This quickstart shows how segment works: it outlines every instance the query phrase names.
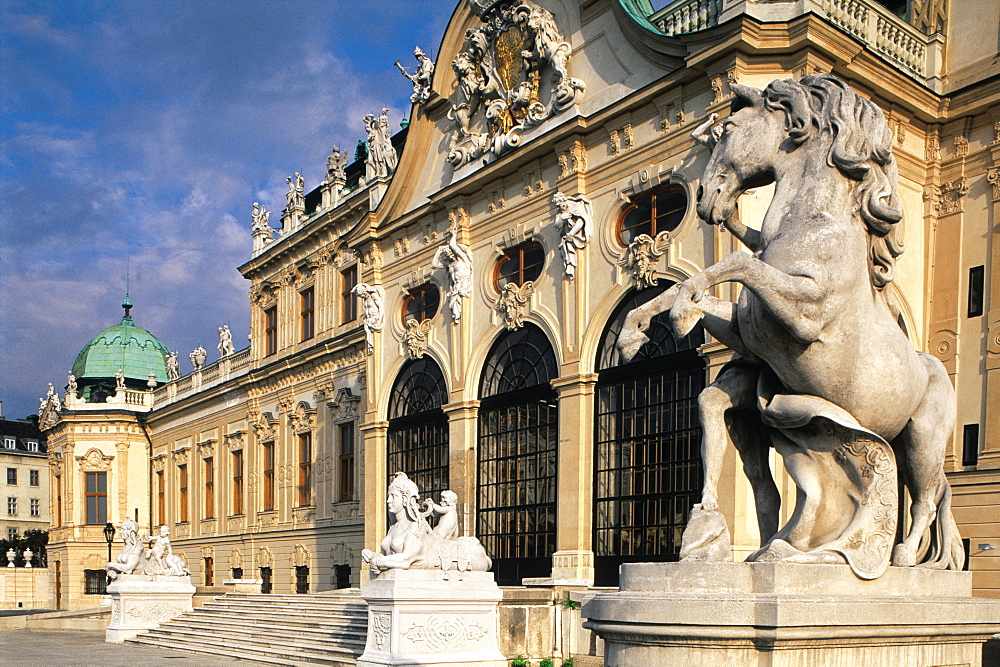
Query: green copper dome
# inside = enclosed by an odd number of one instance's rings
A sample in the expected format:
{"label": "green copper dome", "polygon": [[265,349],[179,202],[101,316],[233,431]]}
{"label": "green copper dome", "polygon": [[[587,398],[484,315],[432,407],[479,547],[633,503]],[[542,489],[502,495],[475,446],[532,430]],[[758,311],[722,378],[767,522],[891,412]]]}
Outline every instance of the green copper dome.
{"label": "green copper dome", "polygon": [[135,325],[129,313],[132,303],[127,298],[123,304],[126,312],[120,324],[109,327],[99,334],[81,350],[72,368],[72,372],[83,386],[87,380],[113,379],[118,369],[122,369],[127,386],[145,389],[150,373],[155,373],[157,381],[162,383],[167,381],[166,360],[169,350],[155,337],[144,329]]}

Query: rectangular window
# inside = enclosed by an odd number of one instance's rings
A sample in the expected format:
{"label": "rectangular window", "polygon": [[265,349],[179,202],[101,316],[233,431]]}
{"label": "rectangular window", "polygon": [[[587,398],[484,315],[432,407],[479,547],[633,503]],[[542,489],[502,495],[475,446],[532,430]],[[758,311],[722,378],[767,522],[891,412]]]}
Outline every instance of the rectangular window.
{"label": "rectangular window", "polygon": [[203,557],[203,582],[206,587],[214,586],[214,561],[213,557]]}
{"label": "rectangular window", "polygon": [[6,472],[7,482],[8,485],[17,485],[17,468],[7,468]]}
{"label": "rectangular window", "polygon": [[232,452],[232,482],[232,491],[233,495],[232,500],[232,514],[237,515],[243,514],[243,454],[242,450]]}
{"label": "rectangular window", "polygon": [[262,582],[261,587],[261,593],[266,594],[270,594],[272,590],[272,567],[260,567],[260,578]]}
{"label": "rectangular window", "polygon": [[157,514],[158,522],[161,526],[166,523],[165,501],[165,480],[164,473],[162,470],[156,472],[157,482]]}
{"label": "rectangular window", "polygon": [[350,565],[340,564],[342,565],[334,565],[335,589],[341,589],[350,588],[351,567]]}
{"label": "rectangular window", "polygon": [[231,569],[232,578],[238,580],[243,578],[243,568],[237,568],[235,567]]}
{"label": "rectangular window", "polygon": [[29,485],[33,487],[39,486],[39,470],[29,470]]}
{"label": "rectangular window", "polygon": [[39,499],[30,499],[30,515],[33,517],[40,517],[40,503]]}
{"label": "rectangular window", "polygon": [[205,481],[204,514],[205,518],[213,518],[215,515],[214,476],[214,457],[204,458],[204,473]]}
{"label": "rectangular window", "polygon": [[263,485],[263,510],[268,511],[274,509],[274,478],[275,474],[274,465],[274,443],[270,442],[263,445],[264,452]]}
{"label": "rectangular window", "polygon": [[180,504],[179,511],[179,522],[184,523],[189,521],[188,508],[188,469],[187,465],[178,465],[179,499]]}
{"label": "rectangular window", "polygon": [[27,451],[32,452],[39,452],[39,444],[37,440],[26,440],[25,442],[27,449]]}
{"label": "rectangular window", "polygon": [[18,529],[13,527],[8,527],[8,540],[14,540],[18,539]]}
{"label": "rectangular window", "polygon": [[304,506],[311,505],[311,488],[312,440],[311,433],[299,434],[299,468],[298,491],[298,506]]}
{"label": "rectangular window", "polygon": [[265,320],[265,356],[270,356],[276,354],[278,349],[277,340],[277,307],[275,306],[264,310]]}
{"label": "rectangular window", "polygon": [[300,293],[301,317],[301,340],[305,341],[311,339],[314,335],[314,287],[309,287]]}
{"label": "rectangular window", "polygon": [[87,472],[86,477],[86,524],[91,525],[104,525],[107,521],[107,476],[105,472]]}
{"label": "rectangular window", "polygon": [[979,446],[979,423],[975,424],[966,424],[963,429],[963,438],[962,461],[962,466],[972,466],[978,464]]}
{"label": "rectangular window", "polygon": [[296,586],[296,594],[309,594],[309,589],[308,579],[309,575],[309,566],[295,566]]}
{"label": "rectangular window", "polygon": [[8,436],[4,436],[4,449],[16,449],[16,438]]}
{"label": "rectangular window", "polygon": [[8,497],[7,501],[8,505],[8,515],[12,515],[12,516],[17,514],[17,498],[13,497]]}
{"label": "rectangular window", "polygon": [[341,323],[347,323],[357,319],[357,297],[353,294],[353,290],[357,283],[357,265],[354,265],[341,272],[341,280],[342,314]]}
{"label": "rectangular window", "polygon": [[84,593],[87,595],[102,595],[106,594],[107,574],[105,570],[101,569],[85,570],[85,589]]}
{"label": "rectangular window", "polygon": [[54,525],[64,525],[63,516],[62,491],[61,476],[55,476],[56,492],[56,516],[54,520]]}
{"label": "rectangular window", "polygon": [[339,495],[341,501],[354,499],[355,460],[354,449],[354,422],[339,425],[340,437]]}
{"label": "rectangular window", "polygon": [[968,302],[968,317],[974,317],[981,316],[984,311],[984,266],[980,265],[975,267],[970,268],[969,275]]}

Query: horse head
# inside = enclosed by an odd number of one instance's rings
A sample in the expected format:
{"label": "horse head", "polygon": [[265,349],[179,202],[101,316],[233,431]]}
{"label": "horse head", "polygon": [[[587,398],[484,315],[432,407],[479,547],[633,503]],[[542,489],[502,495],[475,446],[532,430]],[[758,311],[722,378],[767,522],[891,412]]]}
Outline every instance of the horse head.
{"label": "horse head", "polygon": [[697,193],[697,214],[711,224],[721,225],[733,214],[738,196],[748,189],[768,184],[774,180],[773,165],[787,136],[783,117],[768,109],[761,90],[733,83],[731,87],[734,94],[730,116],[722,124],[723,131],[716,142]]}

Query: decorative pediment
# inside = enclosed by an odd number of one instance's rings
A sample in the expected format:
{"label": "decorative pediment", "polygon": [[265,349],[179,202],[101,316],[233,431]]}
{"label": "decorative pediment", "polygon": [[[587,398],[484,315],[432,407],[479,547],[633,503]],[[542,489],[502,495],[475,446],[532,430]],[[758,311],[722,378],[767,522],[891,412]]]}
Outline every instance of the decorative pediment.
{"label": "decorative pediment", "polygon": [[229,561],[230,567],[236,569],[242,569],[244,560],[241,551],[238,549],[234,549],[230,551]]}
{"label": "decorative pediment", "polygon": [[359,410],[360,396],[356,395],[348,388],[345,387],[338,390],[333,400],[328,402],[328,406],[331,410],[331,415],[334,422],[345,422],[353,420],[357,418]]}
{"label": "decorative pediment", "polygon": [[488,2],[472,0],[470,6],[483,22],[483,26],[467,31],[463,50],[451,61],[457,83],[448,117],[454,122],[447,161],[457,168],[481,157],[492,160],[520,145],[522,133],[561,113],[579,101],[585,89],[585,82],[569,76],[567,67],[572,48],[563,38],[553,14],[528,0],[517,2]]}
{"label": "decorative pediment", "polygon": [[196,442],[196,447],[198,454],[201,458],[206,458],[214,455],[215,447],[217,440],[214,438],[210,438],[197,443]]}
{"label": "decorative pediment", "polygon": [[298,434],[310,432],[314,430],[316,426],[316,418],[317,410],[304,401],[300,401],[289,416],[289,423],[294,433]]}
{"label": "decorative pediment", "polygon": [[226,445],[229,451],[236,451],[242,449],[245,444],[245,439],[246,431],[242,430],[238,430],[226,434],[224,438]]}
{"label": "decorative pediment", "polygon": [[278,420],[272,416],[270,412],[263,412],[253,421],[252,425],[258,442],[263,442],[274,441],[276,434]]}
{"label": "decorative pediment", "polygon": [[162,471],[165,466],[167,455],[165,454],[161,454],[156,456],[152,457],[151,462],[151,466],[154,472]]}
{"label": "decorative pediment", "polygon": [[302,544],[296,544],[290,556],[291,565],[294,567],[300,567],[309,565],[310,556],[309,552]]}
{"label": "decorative pediment", "polygon": [[77,457],[81,471],[87,471],[89,472],[110,470],[114,456],[105,456],[98,448],[91,448],[88,452],[81,457]]}
{"label": "decorative pediment", "polygon": [[255,558],[257,567],[273,567],[273,553],[266,547],[261,547],[256,551]]}
{"label": "decorative pediment", "polygon": [[190,447],[182,447],[171,452],[171,459],[174,465],[182,465],[187,463],[189,459]]}
{"label": "decorative pediment", "polygon": [[277,293],[281,286],[279,284],[264,280],[254,284],[249,293],[251,302],[263,308],[267,308],[276,303],[277,297]]}

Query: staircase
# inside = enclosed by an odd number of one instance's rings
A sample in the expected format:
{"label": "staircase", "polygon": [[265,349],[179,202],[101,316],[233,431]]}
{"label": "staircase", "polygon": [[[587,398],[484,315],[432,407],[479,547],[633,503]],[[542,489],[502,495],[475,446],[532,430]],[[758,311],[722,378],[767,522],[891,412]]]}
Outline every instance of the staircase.
{"label": "staircase", "polygon": [[227,594],[191,612],[185,613],[129,641],[134,644],[142,644],[257,662],[286,665],[302,665],[323,664],[338,667],[354,667],[365,646],[367,629],[367,605],[358,592],[339,591],[335,593],[300,595],[250,594]]}

